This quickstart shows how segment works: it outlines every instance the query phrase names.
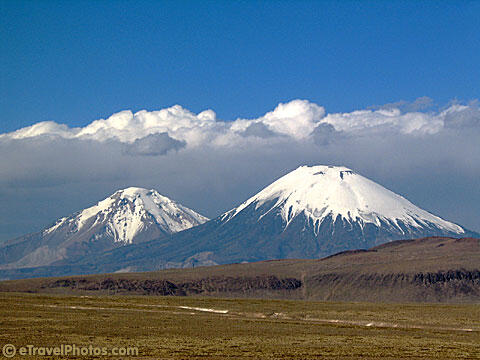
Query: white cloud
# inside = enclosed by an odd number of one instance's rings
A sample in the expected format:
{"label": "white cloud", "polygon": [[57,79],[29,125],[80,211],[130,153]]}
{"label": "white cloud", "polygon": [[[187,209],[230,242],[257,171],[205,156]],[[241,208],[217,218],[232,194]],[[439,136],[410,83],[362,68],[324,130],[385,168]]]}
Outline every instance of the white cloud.
{"label": "white cloud", "polygon": [[66,125],[62,124],[58,124],[52,121],[43,121],[30,126],[17,130],[13,132],[0,135],[0,140],[1,138],[8,139],[20,139],[31,138],[43,135],[50,135],[57,136],[65,138],[73,138],[78,131],[78,129],[71,129]]}
{"label": "white cloud", "polygon": [[380,132],[396,132],[409,135],[431,135],[441,132],[444,128],[467,125],[479,125],[480,119],[478,107],[475,102],[468,106],[455,104],[440,112],[402,112],[399,108],[392,105],[376,110],[359,110],[348,113],[332,113],[326,115],[323,107],[305,100],[294,100],[287,103],[281,103],[272,111],[256,119],[237,119],[233,121],[224,121],[217,119],[215,112],[208,110],[195,114],[178,105],[157,111],[140,111],[134,114],[128,110],[113,114],[107,119],[96,120],[82,128],[70,128],[66,125],[50,122],[43,122],[6,134],[0,135],[0,139],[23,139],[41,136],[48,136],[66,139],[76,139],[93,140],[102,142],[112,140],[130,144],[149,135],[166,133],[170,138],[186,144],[190,148],[206,145],[218,147],[229,147],[245,143],[245,137],[256,137],[258,141],[269,141],[276,135],[281,137],[285,136],[298,141],[308,140],[316,133],[315,129],[321,125],[330,124],[336,131],[361,135],[374,134]]}
{"label": "white cloud", "polygon": [[322,123],[327,123],[332,125],[338,131],[356,132],[377,131],[397,131],[404,134],[414,134],[419,135],[430,134],[434,134],[442,130],[444,126],[444,116],[441,114],[435,114],[415,112],[406,113],[402,114],[398,108],[389,108],[391,109],[367,110],[362,110],[346,113],[328,114],[322,121]]}
{"label": "white cloud", "polygon": [[66,125],[49,122],[44,122],[6,134],[0,135],[0,138],[23,139],[41,136],[50,136],[68,139],[75,139],[94,140],[102,142],[109,140],[114,140],[126,143],[132,143],[136,140],[154,134],[166,133],[173,138],[186,141],[193,146],[200,144],[208,140],[210,132],[219,132],[219,128],[224,128],[225,124],[216,122],[214,111],[208,110],[196,115],[178,105],[169,108],[150,112],[143,110],[134,114],[128,110],[119,112],[112,115],[107,119],[96,120],[82,128],[70,128]]}
{"label": "white cloud", "polygon": [[8,134],[0,135],[0,137],[12,139],[23,139],[41,136],[50,136],[68,139],[79,139],[100,141],[115,140],[124,143],[132,143],[149,135],[165,133],[173,139],[184,142],[190,147],[196,147],[207,144],[219,147],[225,146],[229,147],[243,141],[245,133],[252,135],[260,129],[264,130],[260,137],[265,138],[268,133],[286,136],[299,140],[308,137],[312,132],[325,113],[323,107],[305,100],[294,100],[284,104],[280,104],[272,111],[257,119],[238,119],[234,121],[219,121],[214,111],[208,110],[195,114],[178,105],[157,111],[150,111],[143,110],[134,114],[130,111],[122,111],[111,116],[107,119],[96,120],[82,128],[70,128],[66,125],[49,122],[40,123]]}
{"label": "white cloud", "polygon": [[290,136],[296,139],[303,139],[310,135],[318,122],[322,119],[325,114],[324,108],[313,103],[303,100],[294,100],[285,104],[279,104],[273,111],[266,114],[256,121],[264,124],[273,131],[282,134]]}
{"label": "white cloud", "polygon": [[244,200],[278,177],[302,164],[334,164],[347,166],[407,197],[415,203],[449,219],[480,231],[478,220],[480,192],[476,183],[480,175],[480,146],[480,112],[476,101],[466,105],[452,104],[442,111],[420,112],[417,106],[391,104],[376,110],[360,110],[349,113],[326,114],[323,107],[305,100],[296,100],[277,106],[274,110],[254,119],[220,120],[211,109],[195,114],[178,105],[157,111],[119,112],[106,119],[97,120],[79,129],[52,122],[44,122],[0,136],[0,200],[7,206],[0,207],[0,240],[39,229],[58,218],[87,206],[121,187],[138,186],[154,188],[211,218]]}

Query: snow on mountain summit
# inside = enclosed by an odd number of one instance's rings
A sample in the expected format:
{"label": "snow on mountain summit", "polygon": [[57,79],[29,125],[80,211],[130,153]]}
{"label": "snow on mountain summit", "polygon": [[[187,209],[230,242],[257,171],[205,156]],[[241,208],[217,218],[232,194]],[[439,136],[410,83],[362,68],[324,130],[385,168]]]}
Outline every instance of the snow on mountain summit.
{"label": "snow on mountain summit", "polygon": [[207,222],[207,218],[184,206],[160,194],[155,190],[151,190],[135,187],[131,187],[114,192],[114,194],[91,207],[85,209],[71,217],[60,219],[53,227],[46,229],[44,233],[51,233],[67,222],[75,228],[75,232],[88,231],[98,225],[102,225],[115,242],[132,243],[135,236],[150,226],[155,226],[165,233],[171,234]]}
{"label": "snow on mountain summit", "polygon": [[463,228],[419,208],[403,197],[360,175],[348,168],[340,166],[301,166],[273,183],[235,209],[225,214],[223,219],[230,219],[253,203],[256,209],[267,203],[273,201],[274,205],[259,217],[261,218],[276,209],[280,212],[286,227],[296,216],[302,213],[311,221],[315,229],[319,228],[322,223],[328,216],[335,220],[339,216],[348,223],[356,222],[363,228],[365,224],[370,223],[379,226],[384,222],[404,233],[405,227],[416,228],[428,227],[432,225],[442,230],[454,233],[461,234],[465,232]]}
{"label": "snow on mountain summit", "polygon": [[135,187],[130,187],[118,191],[94,205],[78,212],[68,217],[61,218],[53,225],[37,233],[30,234],[5,242],[0,250],[9,255],[0,260],[0,268],[24,268],[67,264],[85,259],[91,259],[106,251],[110,251],[128,244],[136,244],[153,241],[171,234],[205,223],[208,219],[192,210],[160,194],[155,190],[151,190]]}
{"label": "snow on mountain summit", "polygon": [[86,270],[91,272],[138,271],[158,270],[163,268],[248,262],[276,259],[316,259],[347,250],[366,249],[395,240],[420,238],[434,236],[465,237],[479,237],[477,234],[419,208],[403,197],[345,167],[333,166],[302,166],[282,177],[237,207],[210,221],[204,217],[153,190],[132,187],[120,190],[93,206],[60,220],[53,226],[43,231],[7,241],[1,248],[0,269],[13,269],[47,267],[42,274],[50,274],[50,267],[69,273]]}

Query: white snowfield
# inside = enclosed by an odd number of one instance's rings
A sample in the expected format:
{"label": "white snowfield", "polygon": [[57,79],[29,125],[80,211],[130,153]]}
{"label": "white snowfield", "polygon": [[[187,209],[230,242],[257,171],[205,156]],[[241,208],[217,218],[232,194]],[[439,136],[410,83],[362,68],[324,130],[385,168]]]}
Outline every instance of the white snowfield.
{"label": "white snowfield", "polygon": [[268,202],[275,201],[274,205],[267,211],[260,215],[259,220],[269,212],[278,209],[287,227],[290,222],[298,215],[302,213],[314,223],[316,232],[324,220],[330,216],[335,220],[339,214],[348,223],[356,222],[363,228],[365,224],[370,223],[380,226],[382,221],[397,228],[403,233],[399,220],[408,227],[419,228],[432,225],[449,232],[461,234],[465,232],[463,228],[419,208],[401,196],[360,175],[345,167],[333,166],[302,166],[279,179],[248,200],[238,207],[226,213],[222,218],[228,221],[250,205],[254,203],[256,209]]}
{"label": "white snowfield", "polygon": [[145,227],[154,223],[162,230],[168,233],[175,233],[206,222],[207,218],[184,206],[158,193],[157,191],[134,187],[130,187],[119,191],[92,207],[85,209],[75,216],[61,219],[52,227],[46,230],[45,233],[51,233],[67,222],[73,223],[77,226],[77,231],[81,231],[87,225],[91,228],[100,223],[106,226],[108,230],[113,237],[115,242],[132,243],[133,238],[142,231]]}

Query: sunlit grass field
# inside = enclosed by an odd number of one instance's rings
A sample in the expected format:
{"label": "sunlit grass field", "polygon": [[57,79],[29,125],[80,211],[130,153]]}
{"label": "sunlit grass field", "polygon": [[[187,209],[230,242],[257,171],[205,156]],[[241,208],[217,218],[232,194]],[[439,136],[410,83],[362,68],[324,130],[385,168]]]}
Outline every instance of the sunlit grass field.
{"label": "sunlit grass field", "polygon": [[139,358],[208,359],[240,358],[244,359],[375,358],[400,359],[480,359],[480,305],[400,304],[340,303],[275,300],[250,300],[174,297],[118,296],[71,296],[0,293],[0,346],[10,343],[18,347],[29,345],[48,347],[64,344],[101,347],[138,347]]}

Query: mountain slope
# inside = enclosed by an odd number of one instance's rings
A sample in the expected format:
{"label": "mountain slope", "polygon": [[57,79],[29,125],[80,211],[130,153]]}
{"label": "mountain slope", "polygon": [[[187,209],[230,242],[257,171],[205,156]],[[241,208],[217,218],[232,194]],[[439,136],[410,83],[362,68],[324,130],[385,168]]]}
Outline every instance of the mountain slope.
{"label": "mountain slope", "polygon": [[139,243],[157,238],[162,235],[174,233],[203,223],[209,219],[160,194],[154,190],[131,187],[119,191],[95,205],[70,216],[60,219],[52,226],[38,233],[29,235],[4,243],[0,249],[0,263],[3,268],[15,268],[50,265],[60,263],[65,263],[100,253],[104,251],[129,244]]}

